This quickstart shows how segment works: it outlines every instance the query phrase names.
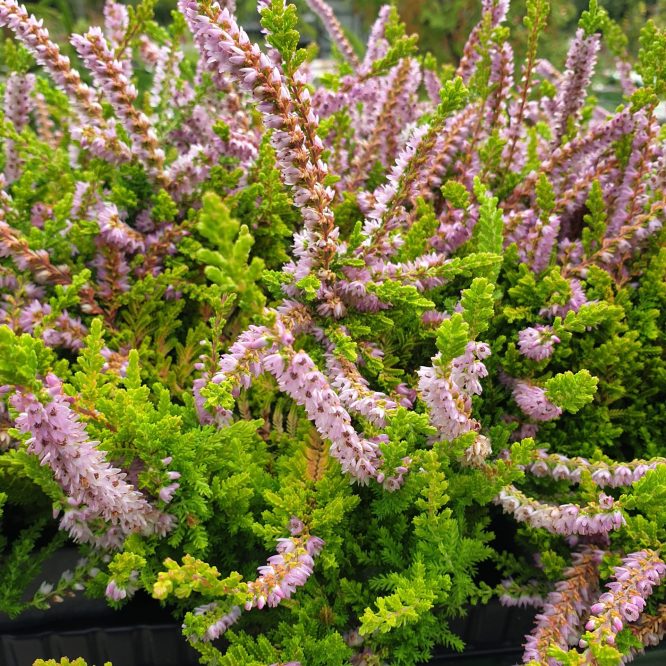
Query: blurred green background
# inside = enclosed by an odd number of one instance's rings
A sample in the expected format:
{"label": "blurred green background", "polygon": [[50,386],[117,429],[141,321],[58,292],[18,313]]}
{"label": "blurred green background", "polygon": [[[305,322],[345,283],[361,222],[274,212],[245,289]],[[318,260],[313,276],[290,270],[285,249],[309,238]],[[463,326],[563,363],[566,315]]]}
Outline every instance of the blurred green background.
{"label": "blurred green background", "polygon": [[[422,49],[430,51],[447,62],[454,62],[459,59],[467,36],[480,16],[481,0],[397,0],[397,5],[403,19],[411,31],[419,34]],[[546,35],[540,42],[541,54],[559,65],[563,62],[568,46],[568,40],[575,30],[579,16],[589,6],[589,0],[551,0],[551,15]],[[599,4],[606,8],[613,19],[618,22],[628,36],[630,51],[638,48],[638,32],[647,19],[652,18],[659,21],[666,16],[666,0],[639,1],[635,0],[600,0]],[[525,36],[522,21],[525,11],[525,0],[512,0],[507,24],[512,28],[514,45],[521,45]],[[382,4],[381,0],[352,0],[357,12],[362,13],[365,22],[369,21]]]}
{"label": "blurred green background", "polygon": [[[444,62],[455,62],[460,57],[467,36],[480,15],[481,0],[394,0],[410,32],[419,33],[422,50],[431,52]],[[40,0],[27,4],[38,16],[44,17],[55,37],[63,41],[68,33],[78,30],[90,22],[99,22],[104,0]],[[578,17],[588,4],[588,0],[551,0],[551,17],[547,36],[541,43],[541,55],[552,60],[555,65],[561,65],[566,52],[569,37],[575,29]],[[653,18],[660,23],[666,19],[666,0],[601,0],[601,3],[621,26],[629,38],[629,50],[636,51],[638,44],[638,31],[648,18]],[[379,0],[329,0],[353,41],[363,40],[383,1]],[[329,43],[318,22],[302,0],[292,0],[300,8],[303,21],[302,33],[304,41],[319,41],[323,56],[329,55]],[[513,0],[509,21],[514,33],[514,42],[519,52],[523,37],[522,19],[526,0]],[[238,0],[238,12],[241,23],[252,32],[258,28],[255,0]],[[170,12],[176,7],[176,0],[158,0],[156,10],[157,19],[168,21]]]}

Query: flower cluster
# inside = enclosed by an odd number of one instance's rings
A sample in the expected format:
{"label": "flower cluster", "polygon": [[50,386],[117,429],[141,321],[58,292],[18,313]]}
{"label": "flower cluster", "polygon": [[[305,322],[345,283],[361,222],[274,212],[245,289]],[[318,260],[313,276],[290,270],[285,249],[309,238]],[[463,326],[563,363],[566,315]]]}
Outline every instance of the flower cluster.
{"label": "flower cluster", "polygon": [[[239,606],[233,606],[230,610],[209,626],[206,632],[205,638],[210,641],[215,640],[221,636],[224,632],[240,618],[241,614],[241,610]],[[216,608],[216,604],[200,607],[195,610],[195,614],[201,615]]]}
{"label": "flower cluster", "polygon": [[498,598],[502,606],[509,607],[527,608],[532,607],[539,609],[543,607],[546,602],[544,597],[536,588],[536,580],[528,582],[529,587],[517,585],[515,581],[511,579],[506,579],[501,582],[502,592]]}
{"label": "flower cluster", "polygon": [[[84,426],[71,408],[67,397],[63,394],[59,380],[53,374],[46,377],[51,400],[44,405],[32,394],[15,394],[12,405],[21,412],[14,422],[20,430],[31,435],[27,442],[28,450],[38,456],[42,464],[48,464],[65,494],[64,514],[61,520],[61,527],[69,532],[75,541],[92,543],[104,547],[119,547],[125,537],[133,533],[148,534],[155,532],[164,535],[173,527],[170,517],[161,513],[148,503],[144,496],[125,480],[126,475],[107,461],[104,452],[98,448],[98,442],[90,441]],[[101,528],[100,534],[93,531],[96,524]]]}
{"label": "flower cluster", "polygon": [[516,380],[513,384],[512,394],[515,401],[523,413],[532,419],[539,421],[549,421],[558,418],[562,413],[562,409],[550,401],[542,388],[534,385],[529,382],[521,380]]}
{"label": "flower cluster", "polygon": [[645,607],[646,599],[653,593],[653,588],[661,584],[666,575],[666,566],[654,551],[645,550],[630,554],[623,561],[621,566],[615,567],[613,574],[614,580],[607,584],[608,592],[604,592],[590,608],[591,616],[586,625],[587,633],[580,641],[580,648],[587,648],[590,642],[614,644],[616,636],[626,624],[636,622]]}
{"label": "flower cluster", "polygon": [[[288,599],[300,586],[304,585],[313,570],[313,558],[321,549],[323,542],[315,537],[309,537],[303,545],[296,539],[282,539],[278,541],[277,554],[270,557],[267,565],[259,567],[260,577],[247,584],[249,597],[243,606],[246,611],[256,608],[275,607],[284,599]],[[240,618],[242,612],[240,606],[235,606],[207,628],[205,640],[215,640]],[[210,609],[201,606],[195,612],[200,614]]]}
{"label": "flower cluster", "polygon": [[159,179],[163,178],[164,151],[159,147],[157,137],[147,117],[133,105],[137,96],[137,90],[127,78],[120,63],[116,60],[105,40],[101,28],[92,28],[84,35],[73,35],[71,40],[79,55],[92,74],[98,87],[102,90],[131,139],[133,151],[139,159],[145,163],[150,173]]}
{"label": "flower cluster", "polygon": [[[301,87],[297,98],[293,98],[279,70],[257,46],[252,44],[244,30],[240,28],[227,8],[214,10],[211,16],[200,14],[198,4],[193,0],[181,0],[181,9],[192,27],[194,38],[207,62],[232,76],[245,91],[253,95],[265,117],[266,126],[274,130],[272,137],[285,183],[295,188],[294,201],[301,209],[306,230],[311,236],[304,240],[303,258],[314,251],[321,255],[325,266],[335,251],[332,242],[337,235],[329,206],[334,192],[325,185],[327,167],[319,158],[325,147],[317,135],[317,117],[311,107],[308,90]],[[308,271],[312,265],[309,260],[302,271]]]}
{"label": "flower cluster", "polygon": [[471,396],[480,394],[482,390],[479,379],[487,376],[487,371],[483,361],[490,353],[490,348],[484,343],[469,342],[464,354],[452,359],[448,376],[438,361],[439,357],[433,358],[433,367],[422,367],[418,372],[420,378],[418,387],[423,400],[430,407],[430,418],[432,423],[443,437],[450,441],[470,430],[478,430],[479,426],[471,417]]}
{"label": "flower cluster", "polygon": [[[153,590],[155,597],[164,598],[173,591],[175,585],[180,586],[176,594],[189,595],[191,585],[210,596],[229,596],[239,601],[226,610],[222,610],[219,602],[215,601],[195,608],[194,617],[202,620],[204,629],[199,638],[207,642],[215,640],[240,618],[243,610],[274,608],[294,594],[298,588],[306,584],[314,569],[314,558],[320,553],[324,543],[321,538],[301,533],[304,527],[300,520],[293,518],[290,522],[292,536],[278,539],[277,553],[269,558],[267,564],[258,568],[259,577],[252,581],[231,586],[219,580],[217,570],[209,568],[186,556],[182,567],[170,560],[168,572],[161,572]],[[122,598],[123,591],[119,591],[112,580],[109,585],[112,592]],[[210,617],[216,618],[211,622]]]}
{"label": "flower cluster", "polygon": [[549,326],[540,325],[535,327],[531,327],[521,330],[518,335],[518,346],[522,354],[531,360],[540,361],[549,358],[553,353],[555,344],[561,341],[553,332],[553,328]]}
{"label": "flower cluster", "polygon": [[547,596],[543,608],[537,616],[535,629],[526,639],[523,662],[553,665],[557,663],[556,660],[548,657],[548,650],[553,644],[565,649],[579,636],[582,620],[588,612],[598,588],[598,571],[603,552],[595,548],[587,547],[573,555],[572,564],[564,573],[564,578],[555,585],[555,589]]}
{"label": "flower cluster", "polygon": [[540,502],[530,498],[514,487],[508,486],[499,493],[495,501],[506,513],[510,513],[520,522],[524,522],[532,527],[545,529],[551,533],[563,535],[587,535],[606,534],[614,530],[620,529],[626,522],[621,510],[616,508],[610,511],[614,504],[613,499],[606,495],[601,494],[598,502],[583,508],[574,504],[553,505]]}
{"label": "flower cluster", "polygon": [[[7,79],[4,98],[4,108],[6,117],[11,121],[17,132],[21,132],[29,122],[31,109],[31,96],[35,83],[35,77],[32,73],[24,75],[13,73]],[[14,142],[10,139],[5,142],[5,161],[4,174],[7,182],[11,183],[15,180],[20,172],[20,165]]]}
{"label": "flower cluster", "polygon": [[322,540],[316,537],[311,536],[306,538],[294,537],[278,540],[277,554],[270,557],[267,564],[258,569],[260,576],[254,581],[248,583],[248,599],[244,605],[245,610],[250,610],[255,607],[261,610],[264,606],[275,607],[283,600],[290,598],[297,588],[304,585],[313,571],[314,563],[313,558],[319,554],[324,544]]}
{"label": "flower cluster", "polygon": [[644,648],[658,646],[666,634],[666,604],[660,604],[655,615],[651,615],[643,614],[639,622],[633,623],[630,626],[632,632],[642,644],[643,648],[633,648],[629,654],[624,656],[624,663],[630,663],[636,655],[644,652]]}
{"label": "flower cluster", "polygon": [[103,112],[95,93],[90,87],[83,83],[78,72],[72,68],[69,59],[61,54],[59,47],[51,40],[47,29],[43,27],[43,23],[28,13],[26,9],[15,0],[4,0],[0,5],[0,25],[8,27],[13,31],[24,46],[30,50],[39,64],[46,68],[57,84],[76,101],[85,120],[99,125],[103,125]]}
{"label": "flower cluster", "polygon": [[127,598],[133,594],[139,587],[132,583],[137,580],[138,572],[134,571],[131,576],[131,580],[130,584],[120,585],[114,580],[112,578],[107,585],[105,591],[105,596],[112,601],[120,601]]}
{"label": "flower cluster", "polygon": [[609,463],[602,461],[592,461],[579,457],[572,458],[559,454],[550,454],[544,450],[536,451],[537,459],[527,467],[530,473],[538,477],[549,476],[558,480],[565,480],[571,483],[579,483],[584,472],[589,472],[592,481],[601,487],[618,487],[629,486],[642,478],[650,471],[666,463],[666,459],[655,458],[649,461],[637,460],[624,463]]}

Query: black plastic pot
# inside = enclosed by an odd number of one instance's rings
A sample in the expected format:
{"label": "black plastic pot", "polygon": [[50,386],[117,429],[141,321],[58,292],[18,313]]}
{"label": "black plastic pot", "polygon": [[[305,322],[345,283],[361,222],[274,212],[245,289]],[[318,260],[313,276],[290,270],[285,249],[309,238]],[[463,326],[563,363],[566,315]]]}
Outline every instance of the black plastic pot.
{"label": "black plastic pot", "polygon": [[[47,611],[29,611],[13,621],[0,614],[0,666],[31,666],[36,658],[82,657],[91,665],[101,666],[108,660],[115,666],[195,666],[199,663],[197,653],[187,645],[179,627],[168,612],[145,594],[138,594],[121,612],[112,611],[101,599],[94,601],[79,597],[67,600]],[[520,647],[524,637],[531,629],[535,612],[530,609],[504,608],[495,601],[487,605],[471,608],[466,618],[453,622],[451,628],[466,641],[467,648],[464,655],[442,651],[430,661],[430,665],[507,666],[520,663],[522,651]],[[77,557],[75,550],[64,549],[48,562],[44,572],[44,580],[55,581],[64,569],[73,566]],[[655,650],[633,662],[645,666],[666,666],[666,650]]]}
{"label": "black plastic pot", "polygon": [[[83,657],[91,665],[102,666],[106,660],[118,666],[195,666],[199,663],[196,652],[188,646],[172,616],[155,601],[144,594],[138,594],[121,612],[114,611],[102,600],[91,600],[81,596],[66,599],[47,611],[29,611],[13,620],[0,613],[0,666],[31,666],[36,658]],[[79,557],[75,548],[63,548],[46,562],[39,580],[56,582],[64,570],[74,568]]]}
{"label": "black plastic pot", "polygon": [[[110,609],[103,600],[91,600],[81,597],[66,600],[47,611],[29,611],[14,620],[0,614],[0,666],[30,666],[36,658],[83,657],[91,665],[100,666],[110,660],[114,666],[194,666],[199,663],[197,653],[188,646],[172,616],[144,593],[139,593],[119,613]],[[471,608],[467,617],[453,622],[452,629],[466,641],[469,654],[494,661],[478,663],[513,664],[519,660],[518,649],[525,633],[531,628],[534,612],[529,610],[503,608],[496,602],[486,606]],[[55,582],[63,571],[76,563],[77,555],[75,549],[62,549],[45,566],[42,579]],[[432,663],[463,663],[458,653],[442,653]],[[464,656],[466,665],[477,663]]]}
{"label": "black plastic pot", "polygon": [[106,660],[117,666],[195,666],[199,663],[196,653],[186,644],[178,626],[173,625],[142,625],[119,627],[102,627],[70,631],[46,631],[39,633],[23,633],[0,635],[0,662],[4,666],[30,666],[36,658],[84,657],[90,665],[102,666]]}
{"label": "black plastic pot", "polygon": [[[107,623],[89,627],[78,612],[74,612],[70,620],[44,623],[48,613],[42,619],[41,626],[19,620],[11,623],[11,628],[4,622],[0,632],[0,665],[5,666],[30,666],[36,658],[84,657],[89,664],[100,666],[106,661],[110,661],[116,666],[195,666],[199,663],[196,653],[186,643],[177,624],[149,623],[161,618],[162,611],[158,606],[145,615],[145,622],[116,627],[109,620],[129,619],[125,613],[116,613],[114,617],[106,617]],[[522,629],[526,619],[512,610],[493,605],[473,609],[468,619],[470,635],[462,634],[469,646],[464,655],[444,652],[438,654],[428,663],[432,666],[510,666],[520,663],[522,653],[520,646],[524,633]],[[666,650],[653,650],[633,662],[640,666],[664,666],[666,662]],[[103,618],[94,614],[88,614],[88,621],[98,621]],[[132,608],[124,609],[133,615]]]}
{"label": "black plastic pot", "polygon": [[[110,661],[116,666],[195,666],[198,662],[197,655],[186,643],[178,626],[172,622],[164,623],[164,611],[145,597],[139,597],[120,612],[116,613],[87,600],[71,600],[47,613],[31,613],[28,617],[0,624],[0,665],[5,666],[30,666],[36,658],[84,657],[89,664],[100,666],[106,661]],[[472,609],[467,619],[457,624],[456,631],[469,643],[465,656],[455,653],[442,653],[432,660],[431,664],[494,664],[498,666],[519,663],[520,657],[519,646],[525,631],[531,626],[530,613],[491,605]],[[120,620],[126,624],[117,625]]]}

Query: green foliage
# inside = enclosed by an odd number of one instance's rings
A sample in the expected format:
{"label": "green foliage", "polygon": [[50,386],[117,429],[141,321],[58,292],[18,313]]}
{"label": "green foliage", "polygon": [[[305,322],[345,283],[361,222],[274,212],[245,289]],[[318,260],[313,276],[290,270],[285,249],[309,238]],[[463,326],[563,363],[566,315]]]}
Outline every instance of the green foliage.
{"label": "green foliage", "polygon": [[444,198],[453,208],[462,209],[467,209],[470,204],[470,198],[468,190],[463,184],[449,179],[442,187],[442,194]]}
{"label": "green foliage", "polygon": [[44,374],[54,360],[52,352],[41,341],[27,334],[17,336],[8,326],[0,326],[0,381],[4,384],[16,385],[35,390],[40,384],[36,380],[37,374]]}
{"label": "green foliage", "polygon": [[279,267],[288,260],[287,251],[290,239],[299,218],[286,189],[282,183],[280,174],[276,166],[275,152],[267,138],[260,146],[258,157],[249,184],[230,199],[232,217],[243,221],[252,231],[252,235],[255,239],[254,254],[263,259],[267,267],[273,269]]}
{"label": "green foliage", "polygon": [[295,5],[285,3],[280,0],[273,0],[269,5],[261,10],[261,25],[267,32],[267,42],[281,54],[286,73],[293,74],[307,58],[307,51],[298,48],[300,36],[297,27],[299,21]]}
{"label": "green foliage", "polygon": [[229,209],[216,194],[209,192],[203,198],[203,205],[195,226],[200,235],[208,241],[205,247],[199,246],[190,250],[197,261],[203,264],[206,277],[221,288],[221,294],[238,294],[236,302],[241,311],[250,315],[261,310],[265,302],[264,296],[256,284],[261,278],[265,262],[259,258],[250,256],[254,240],[246,225],[231,217]]}
{"label": "green foliage", "polygon": [[651,521],[660,528],[659,532],[663,539],[664,526],[666,522],[666,467],[659,466],[633,485],[631,491],[623,498],[623,502],[628,510],[639,510]]}
{"label": "green foliage", "polygon": [[[492,253],[498,256],[502,256],[504,222],[502,209],[498,207],[498,198],[490,195],[486,187],[481,183],[480,179],[476,178],[474,187],[476,196],[479,202],[479,218],[475,227],[472,241],[475,251],[479,252]],[[491,281],[495,281],[500,269],[499,265],[485,272],[485,276]]]}
{"label": "green foliage", "polygon": [[653,89],[657,95],[662,96],[666,93],[666,31],[659,29],[653,21],[648,21],[640,33],[640,48],[638,58],[637,71],[641,76],[646,85]]}
{"label": "green foliage", "polygon": [[456,313],[449,319],[442,322],[437,331],[437,347],[441,355],[440,360],[441,366],[446,367],[454,358],[463,354],[470,338],[470,325],[460,313]]}
{"label": "green foliage", "polygon": [[115,555],[109,565],[109,575],[119,587],[125,588],[130,587],[136,578],[137,574],[146,566],[146,559],[135,553],[126,551]]}
{"label": "green foliage", "polygon": [[174,221],[178,214],[178,207],[176,203],[165,190],[159,190],[154,199],[154,204],[151,213],[152,218],[158,223],[165,223]]}
{"label": "green foliage", "polygon": [[472,337],[475,338],[489,327],[494,311],[494,294],[495,286],[485,278],[475,278],[472,282],[470,288],[463,291],[462,294],[461,304],[463,309],[463,318],[469,326]]}
{"label": "green foliage", "polygon": [[24,47],[12,40],[6,39],[0,42],[0,59],[9,71],[19,73],[25,73],[29,71],[33,64],[33,59],[29,52]]}
{"label": "green foliage", "polygon": [[530,40],[528,49],[535,49],[539,35],[543,32],[547,25],[550,9],[550,3],[546,0],[527,0],[526,5],[526,13],[523,21],[525,26],[530,32]]}
{"label": "green foliage", "polygon": [[153,597],[164,600],[168,595],[172,594],[179,598],[186,598],[195,592],[204,594],[209,597],[214,597],[226,594],[229,589],[237,587],[240,582],[239,574],[233,574],[225,579],[220,579],[220,575],[216,568],[209,565],[188,555],[183,558],[183,565],[178,565],[175,561],[168,559],[164,561],[165,571],[161,572],[153,588]]}
{"label": "green foliage", "polygon": [[537,205],[541,213],[541,217],[542,221],[546,221],[552,212],[555,206],[555,195],[553,187],[545,174],[541,173],[536,185],[536,195]]}
{"label": "green foliage", "polygon": [[388,49],[383,57],[373,62],[371,71],[371,75],[378,76],[388,71],[402,59],[414,54],[418,40],[418,35],[407,35],[404,23],[400,21],[399,15],[396,9],[392,7],[385,30],[385,36],[388,43]]}
{"label": "green foliage", "polygon": [[475,249],[479,252],[486,252],[498,254],[502,253],[503,231],[503,219],[502,210],[498,208],[498,198],[491,196],[478,178],[475,182],[475,194],[480,203],[479,212],[479,219],[475,229],[476,245]]}
{"label": "green foliage", "polygon": [[594,377],[586,370],[582,370],[575,374],[570,371],[556,375],[546,382],[546,395],[552,402],[563,409],[572,413],[577,413],[580,409],[593,400],[599,382],[598,378]]}
{"label": "green foliage", "polygon": [[604,30],[608,18],[608,14],[604,8],[599,6],[598,0],[590,0],[589,9],[583,12],[579,21],[579,27],[583,28],[587,37],[597,32]]}
{"label": "green foliage", "polygon": [[451,81],[445,81],[440,91],[440,102],[436,110],[435,115],[434,122],[441,122],[455,111],[465,107],[468,99],[469,93],[463,81],[459,76]]}
{"label": "green foliage", "polygon": [[412,577],[404,579],[400,582],[396,581],[395,592],[391,595],[378,598],[376,611],[367,608],[361,619],[360,633],[364,635],[374,632],[386,633],[396,628],[415,622],[432,608],[435,595],[430,581],[425,579],[425,572],[422,566],[418,578]]}
{"label": "green foliage", "polygon": [[304,297],[308,300],[314,300],[318,291],[321,287],[321,283],[315,275],[308,275],[297,282],[296,286],[303,291]]}
{"label": "green foliage", "polygon": [[116,52],[116,56],[124,53],[125,49],[132,45],[139,35],[144,32],[148,23],[152,20],[158,0],[140,0],[136,6],[129,6],[127,10],[128,12],[128,25],[122,41],[117,47]]}
{"label": "green foliage", "polygon": [[582,232],[582,243],[586,253],[589,257],[599,247],[606,231],[606,224],[607,218],[606,207],[601,186],[597,179],[592,184],[586,205],[589,212],[584,216],[585,227]]}
{"label": "green foliage", "polygon": [[535,443],[532,438],[526,438],[511,445],[511,460],[515,462],[518,465],[527,465],[533,458]]}
{"label": "green foliage", "polygon": [[417,289],[411,285],[402,285],[396,282],[383,282],[376,285],[369,285],[368,291],[376,294],[380,298],[393,306],[397,311],[404,312],[405,318],[414,314],[419,314],[435,306],[432,301],[421,295]]}
{"label": "green foliage", "polygon": [[400,256],[404,260],[413,260],[427,251],[429,239],[435,234],[439,223],[432,207],[422,200],[418,200],[417,205],[418,217],[406,234]]}

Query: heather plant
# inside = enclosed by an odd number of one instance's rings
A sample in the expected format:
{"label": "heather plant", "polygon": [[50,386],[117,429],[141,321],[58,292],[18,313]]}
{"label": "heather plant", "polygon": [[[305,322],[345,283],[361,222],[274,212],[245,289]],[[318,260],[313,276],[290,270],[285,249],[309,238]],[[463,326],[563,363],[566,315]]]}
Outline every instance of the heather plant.
{"label": "heather plant", "polygon": [[[349,41],[326,2],[307,2],[327,27],[340,55],[337,69],[313,80],[310,50],[299,49],[298,12],[282,0],[258,2],[265,43],[254,45],[236,19],[233,3],[181,0],[169,27],[156,24],[150,0],[131,10],[113,0],[105,4],[104,25],[70,37],[81,68],[60,50],[41,23],[13,0],[0,0],[0,22],[13,36],[4,42],[3,187],[0,196],[0,434],[0,498],[6,510],[0,602],[7,613],[47,607],[81,591],[120,607],[143,589],[183,619],[183,633],[207,664],[417,664],[438,645],[464,649],[449,622],[496,595],[505,603],[539,607],[535,628],[525,641],[525,664],[619,664],[662,639],[666,625],[662,554],[665,521],[664,396],[664,137],[655,112],[666,91],[665,34],[651,22],[643,28],[637,62],[630,62],[617,27],[595,0],[582,15],[561,73],[538,55],[550,8],[547,0],[527,2],[524,59],[514,58],[505,0],[486,0],[458,63],[450,67],[421,54],[392,7],[382,7],[363,54]],[[602,48],[618,58],[625,98],[611,113],[587,93]],[[25,596],[43,561],[67,541],[75,542],[82,558],[74,569]]]}

